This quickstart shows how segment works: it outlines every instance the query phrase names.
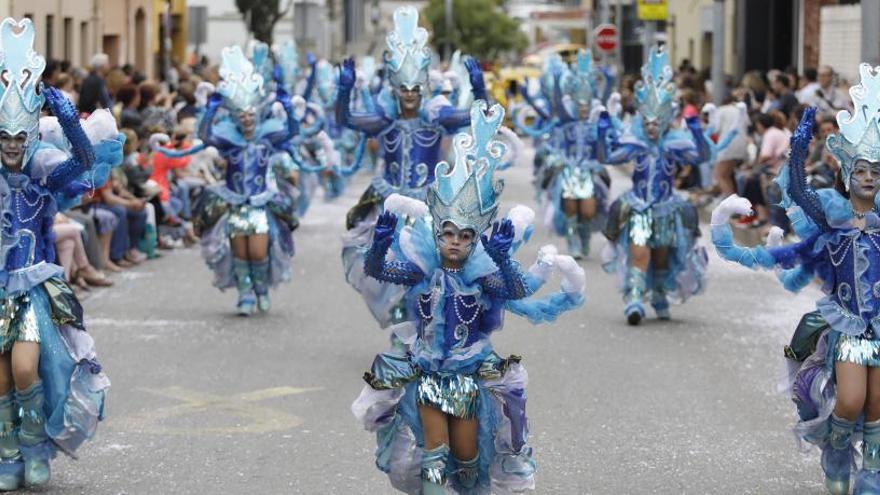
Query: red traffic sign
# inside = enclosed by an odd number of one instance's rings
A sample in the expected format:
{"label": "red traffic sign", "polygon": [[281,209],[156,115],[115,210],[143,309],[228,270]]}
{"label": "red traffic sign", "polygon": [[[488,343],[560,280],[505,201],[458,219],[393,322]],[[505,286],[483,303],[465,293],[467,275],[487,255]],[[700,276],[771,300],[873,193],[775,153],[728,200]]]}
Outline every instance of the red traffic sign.
{"label": "red traffic sign", "polygon": [[617,48],[618,42],[618,34],[616,26],[612,24],[601,24],[594,29],[594,38],[596,46],[602,51],[608,53],[614,52]]}

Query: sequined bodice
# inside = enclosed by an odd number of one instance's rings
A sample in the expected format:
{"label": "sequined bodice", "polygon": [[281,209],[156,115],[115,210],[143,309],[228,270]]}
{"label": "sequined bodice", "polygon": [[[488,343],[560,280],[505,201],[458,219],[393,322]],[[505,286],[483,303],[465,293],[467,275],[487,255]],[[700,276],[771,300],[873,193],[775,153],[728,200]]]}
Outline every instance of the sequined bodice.
{"label": "sequined bodice", "polygon": [[248,141],[245,146],[236,148],[223,157],[227,159],[226,178],[226,187],[236,193],[246,196],[253,196],[266,191],[266,182],[268,170],[269,159],[274,152],[274,148],[267,142],[255,141]]}
{"label": "sequined bodice", "polygon": [[500,326],[502,314],[501,306],[492,306],[476,294],[452,289],[460,284],[460,279],[453,273],[444,273],[442,284],[438,279],[430,291],[419,294],[415,303],[416,315],[419,320],[419,336],[416,354],[417,361],[424,367],[457,371],[478,365],[482,358],[491,351],[490,332]]}
{"label": "sequined bodice", "polygon": [[[825,247],[826,255],[833,268],[833,291],[831,295],[835,302],[853,317],[859,317],[867,323],[880,323],[880,230],[864,231],[853,230],[846,235],[836,237],[835,242],[829,242]],[[867,331],[872,332],[870,324]]]}
{"label": "sequined bodice", "polygon": [[638,198],[650,204],[662,202],[670,198],[674,191],[674,182],[676,166],[662,151],[658,146],[650,146],[645,153],[641,154],[636,161],[632,176],[633,192]]}
{"label": "sequined bodice", "polygon": [[420,120],[412,119],[398,121],[381,135],[382,153],[386,164],[383,176],[384,180],[393,187],[407,189],[416,189],[425,187],[433,182],[436,164],[440,161],[443,131],[441,127],[428,124]]}
{"label": "sequined bodice", "polygon": [[51,236],[52,221],[55,210],[54,198],[48,191],[37,185],[28,185],[27,179],[21,186],[11,185],[18,181],[15,176],[10,176],[10,182],[9,211],[4,213],[8,226],[3,233],[7,239],[11,239],[15,242],[9,251],[6,261],[6,269],[10,271],[27,267],[43,261],[55,262],[55,256],[53,240]]}
{"label": "sequined bodice", "polygon": [[576,166],[581,167],[598,165],[596,158],[595,142],[596,138],[596,131],[590,123],[583,121],[573,121],[562,126],[556,129],[553,134],[553,147],[561,151],[564,155],[569,166]]}

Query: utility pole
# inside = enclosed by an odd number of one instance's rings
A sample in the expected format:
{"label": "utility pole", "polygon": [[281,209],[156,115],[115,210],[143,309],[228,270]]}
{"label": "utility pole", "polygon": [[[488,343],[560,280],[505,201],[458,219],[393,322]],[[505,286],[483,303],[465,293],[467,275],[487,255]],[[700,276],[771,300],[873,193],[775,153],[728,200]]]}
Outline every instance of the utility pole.
{"label": "utility pole", "polygon": [[454,29],[453,12],[453,0],[445,0],[445,28],[446,32],[445,51],[445,57],[447,60],[451,60],[452,54],[452,37]]}
{"label": "utility pole", "polygon": [[625,70],[623,58],[623,50],[625,35],[623,29],[623,9],[622,0],[616,0],[615,22],[618,35],[617,57],[618,71],[618,77],[624,74]]}
{"label": "utility pole", "polygon": [[861,45],[861,61],[876,66],[880,65],[880,0],[861,0],[861,16],[862,20]]}
{"label": "utility pole", "polygon": [[643,21],[643,28],[644,36],[643,45],[643,64],[648,63],[650,56],[650,52],[655,39],[656,21]]}
{"label": "utility pole", "polygon": [[724,70],[724,47],[725,39],[724,0],[714,0],[713,7],[712,59],[711,70],[711,74],[713,101],[716,106],[720,106],[724,98],[725,91]]}

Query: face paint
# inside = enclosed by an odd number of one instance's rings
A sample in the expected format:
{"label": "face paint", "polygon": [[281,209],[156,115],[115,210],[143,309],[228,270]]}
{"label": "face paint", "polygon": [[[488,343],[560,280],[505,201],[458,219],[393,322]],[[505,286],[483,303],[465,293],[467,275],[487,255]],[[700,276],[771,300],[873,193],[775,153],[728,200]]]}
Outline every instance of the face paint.
{"label": "face paint", "polygon": [[402,112],[409,113],[417,112],[421,105],[421,87],[417,85],[411,88],[401,86],[397,91],[398,101]]}
{"label": "face paint", "polygon": [[850,175],[849,186],[849,191],[851,196],[860,200],[867,201],[873,201],[876,194],[878,185],[880,185],[880,162],[870,162],[866,160],[857,160],[854,165]]}
{"label": "face paint", "polygon": [[469,256],[475,244],[476,235],[472,229],[460,229],[451,222],[446,222],[443,226],[442,230],[437,234],[437,243],[439,252],[443,260],[461,263]]}
{"label": "face paint", "polygon": [[5,132],[0,132],[0,157],[4,166],[8,168],[19,169],[22,167],[23,158],[27,147],[26,143],[27,135],[23,132],[13,136]]}
{"label": "face paint", "polygon": [[241,130],[243,134],[247,137],[252,136],[255,131],[256,123],[256,112],[253,108],[249,108],[240,112],[238,118]]}
{"label": "face paint", "polygon": [[660,135],[660,127],[659,123],[655,120],[647,120],[643,122],[643,128],[645,132],[646,137],[651,140],[654,141],[658,140]]}

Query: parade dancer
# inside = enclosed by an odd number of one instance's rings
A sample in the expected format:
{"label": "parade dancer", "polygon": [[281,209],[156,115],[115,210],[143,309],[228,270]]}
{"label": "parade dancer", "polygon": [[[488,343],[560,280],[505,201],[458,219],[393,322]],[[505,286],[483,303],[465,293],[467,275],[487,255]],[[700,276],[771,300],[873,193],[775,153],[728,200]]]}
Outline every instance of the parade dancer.
{"label": "parade dancer", "polygon": [[647,64],[642,67],[642,80],[636,85],[635,94],[638,104],[638,114],[625,134],[618,139],[612,139],[608,132],[614,124],[607,112],[603,112],[598,121],[598,162],[609,164],[635,163],[632,180],[633,188],[615,201],[609,209],[609,216],[604,233],[612,244],[605,252],[606,270],[618,273],[622,280],[626,317],[629,324],[638,325],[645,315],[643,300],[648,297],[659,319],[670,319],[669,297],[683,300],[702,290],[706,261],[705,250],[696,243],[699,233],[697,212],[693,206],[674,192],[674,184],[677,167],[686,164],[697,165],[707,160],[711,153],[711,144],[706,139],[697,116],[686,121],[688,131],[669,128],[677,110],[674,102],[675,88],[667,51],[653,47]]}
{"label": "parade dancer", "polygon": [[578,259],[589,255],[592,231],[603,226],[610,180],[603,165],[596,161],[597,120],[599,112],[605,109],[599,104],[594,104],[599,89],[606,85],[602,79],[603,75],[593,67],[591,53],[582,49],[578,54],[573,68],[568,68],[561,64],[551,66],[552,71],[552,112],[546,112],[529,97],[525,98],[541,117],[550,121],[537,128],[522,126],[528,134],[536,136],[548,135],[547,152],[543,159],[552,171],[552,180],[548,181],[549,199],[548,206],[554,227],[559,234],[565,236],[570,254]]}
{"label": "parade dancer", "polygon": [[[489,334],[501,329],[504,309],[537,321],[552,321],[561,313],[579,306],[583,300],[584,272],[570,256],[557,256],[551,246],[542,248],[540,260],[525,274],[511,256],[528,238],[534,213],[526,207],[514,207],[505,219],[494,224],[501,184],[493,179],[493,172],[501,162],[505,145],[494,138],[505,111],[497,104],[486,113],[486,103],[478,100],[471,109],[472,129],[453,138],[454,167],[445,162],[438,164],[436,181],[428,188],[427,204],[397,195],[390,196],[376,224],[372,243],[364,262],[367,275],[388,284],[395,284],[406,288],[405,300],[414,318],[394,329],[408,348],[379,354],[365,377],[367,384],[351,409],[368,430],[376,432],[379,446],[376,453],[377,466],[388,474],[393,487],[407,493],[429,495],[453,493],[481,494],[518,492],[534,488],[534,464],[532,448],[528,446],[525,406],[526,372],[515,355],[503,360],[493,349]],[[562,290],[542,299],[532,296],[555,267],[562,272]],[[406,212],[413,220],[402,228],[394,211]],[[389,251],[400,255],[389,261]]]}
{"label": "parade dancer", "polygon": [[821,462],[828,491],[836,495],[848,494],[858,441],[862,443],[862,465],[855,480],[854,495],[880,494],[880,400],[880,311],[880,218],[877,193],[880,181],[880,69],[863,63],[860,67],[861,83],[850,89],[855,112],[841,111],[837,116],[840,132],[829,137],[826,146],[839,162],[843,188],[814,190],[807,181],[805,168],[815,117],[815,109],[807,108],[792,138],[790,163],[781,171],[778,182],[785,193],[784,206],[790,206],[789,216],[801,242],[785,246],[746,248],[734,244],[729,219],[732,214],[750,214],[751,206],[748,200],[733,195],[723,201],[712,214],[712,239],[721,257],[751,268],[775,269],[787,290],[798,291],[818,278],[826,295],[817,302],[817,310],[803,317],[785,353],[793,371],[791,389],[799,420],[794,430],[799,439],[817,445],[822,451]]}
{"label": "parade dancer", "polygon": [[[0,292],[0,470],[0,491],[13,491],[25,486],[34,487],[46,484],[50,478],[50,461],[59,450],[70,455],[93,434],[103,415],[104,396],[109,383],[96,359],[94,342],[84,330],[82,307],[55,261],[53,219],[57,211],[79,201],[80,194],[102,185],[109,175],[110,168],[121,163],[124,137],[117,132],[114,117],[106,110],[98,110],[82,125],[75,107],[56,88],[42,88],[40,79],[46,60],[32,50],[35,30],[29,18],[18,22],[8,17],[0,25],[0,154],[0,203],[3,213],[0,225],[0,257],[3,261]],[[40,112],[44,102],[55,117],[44,118],[46,134],[59,138],[55,142],[41,141]]]}
{"label": "parade dancer", "polygon": [[[276,88],[276,100],[282,107],[283,118],[275,118],[261,106],[265,103],[264,80],[236,45],[223,50],[220,71],[222,80],[210,98],[200,121],[198,134],[204,145],[215,147],[226,161],[225,183],[209,189],[197,208],[196,225],[201,234],[202,253],[215,276],[214,285],[221,289],[236,287],[239,294],[237,308],[239,315],[248,316],[258,309],[264,312],[270,310],[269,287],[290,279],[290,260],[294,252],[292,232],[298,225],[291,198],[279,191],[279,181],[295,181],[295,167],[286,150],[287,143],[298,134],[300,125],[297,116],[303,114],[305,104],[302,98],[294,97],[299,113],[284,87]],[[217,117],[222,107],[228,112]]]}
{"label": "parade dancer", "polygon": [[[387,37],[386,69],[394,95],[393,105],[370,112],[352,112],[351,107],[351,93],[357,79],[353,61],[347,59],[341,68],[337,105],[338,123],[378,139],[385,171],[373,178],[370,186],[347,215],[346,224],[348,231],[344,239],[343,260],[347,281],[361,293],[372,313],[382,327],[406,318],[400,302],[402,291],[397,287],[380,285],[363,274],[363,257],[370,243],[374,224],[385,199],[393,193],[424,200],[428,185],[434,181],[436,165],[441,157],[442,136],[469,125],[469,109],[455,109],[443,96],[428,99],[428,68],[432,59],[426,45],[429,33],[418,25],[418,11],[412,7],[400,7],[394,13],[395,28]],[[476,99],[485,99],[485,87],[481,70],[472,58],[467,63],[473,93]]]}

